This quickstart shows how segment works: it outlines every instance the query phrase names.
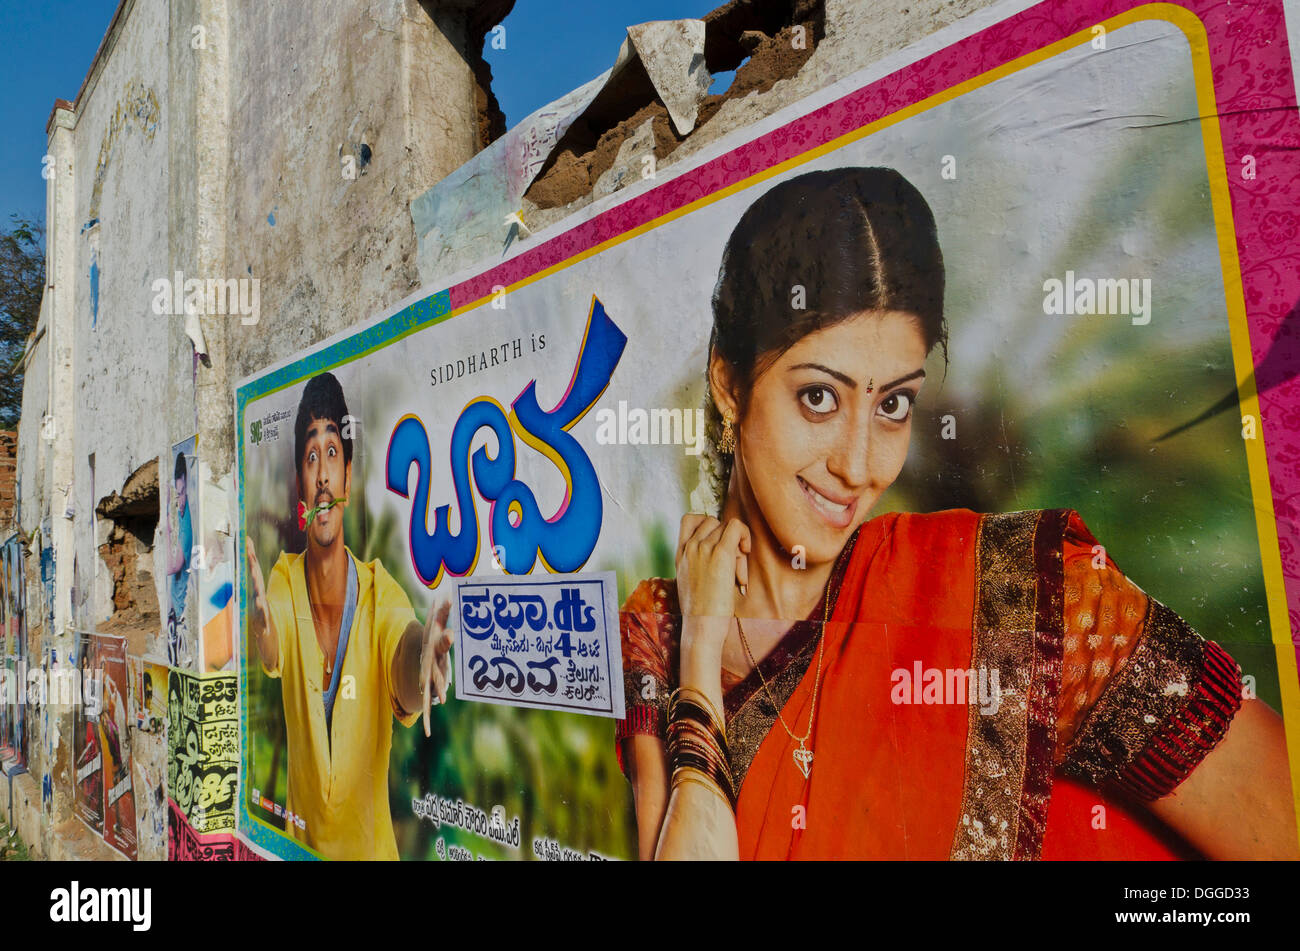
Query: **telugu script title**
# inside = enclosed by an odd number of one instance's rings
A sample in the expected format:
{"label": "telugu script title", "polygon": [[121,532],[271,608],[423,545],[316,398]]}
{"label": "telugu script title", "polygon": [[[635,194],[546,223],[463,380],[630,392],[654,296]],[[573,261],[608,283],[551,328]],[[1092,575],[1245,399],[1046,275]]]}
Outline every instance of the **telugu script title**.
{"label": "telugu script title", "polygon": [[[412,501],[408,544],[413,566],[423,585],[435,588],[445,571],[458,577],[473,573],[481,548],[480,527],[475,507],[475,493],[490,504],[488,520],[489,546],[499,554],[500,567],[510,574],[529,574],[539,557],[548,571],[566,573],[580,571],[595,548],[602,520],[602,494],[596,471],[582,445],[569,431],[605,392],[628,338],[610,319],[595,296],[572,378],[558,405],[548,411],[539,406],[534,379],[515,398],[508,413],[490,396],[479,397],[464,407],[451,432],[450,455],[459,530],[451,531],[450,503],[437,506],[430,531],[428,521],[432,450],[421,418],[410,413],[398,421],[391,436],[386,461],[387,489]],[[552,461],[565,480],[566,495],[558,510],[548,518],[541,512],[532,489],[516,477],[516,437]],[[472,442],[481,428],[491,430],[497,443],[494,456],[485,445],[470,453]],[[413,481],[409,471],[413,462],[418,470]]]}

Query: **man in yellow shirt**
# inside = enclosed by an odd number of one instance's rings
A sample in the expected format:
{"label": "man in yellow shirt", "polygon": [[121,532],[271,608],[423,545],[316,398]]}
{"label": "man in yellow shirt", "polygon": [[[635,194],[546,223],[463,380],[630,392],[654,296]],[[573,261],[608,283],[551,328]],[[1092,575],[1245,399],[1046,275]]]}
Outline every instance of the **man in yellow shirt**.
{"label": "man in yellow shirt", "polygon": [[344,545],[343,514],[351,488],[352,443],[343,391],[332,373],[311,378],[304,390],[294,425],[300,524],[308,535],[305,553],[280,553],[266,585],[250,539],[246,549],[253,598],[249,622],[267,676],[281,678],[288,749],[287,810],[302,820],[287,823],[288,832],[322,855],[338,859],[398,859],[389,805],[388,773],[394,716],[409,728],[424,710],[426,736],[430,703],[445,702],[451,637],[445,629],[449,605],[430,613],[426,626],[417,621],[407,596],[378,560],[362,564]]}

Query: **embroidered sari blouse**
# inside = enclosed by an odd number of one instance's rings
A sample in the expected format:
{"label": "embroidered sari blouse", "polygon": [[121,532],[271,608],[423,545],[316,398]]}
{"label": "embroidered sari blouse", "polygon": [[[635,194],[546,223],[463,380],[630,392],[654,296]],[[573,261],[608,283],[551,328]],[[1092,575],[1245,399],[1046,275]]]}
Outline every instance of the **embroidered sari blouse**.
{"label": "embroidered sari blouse", "polygon": [[[762,777],[745,784],[760,749],[789,746],[772,698],[798,733],[809,720],[808,691],[823,623],[820,610],[795,624],[758,666],[772,691],[769,698],[755,670],[742,678],[722,671],[729,757],[738,788],[743,857],[810,857],[831,850],[834,855],[931,855],[951,839],[950,858],[1174,857],[1178,855],[1123,800],[1152,800],[1172,792],[1221,739],[1241,702],[1240,670],[1230,657],[1123,575],[1072,510],[1051,510],[987,516],[965,511],[877,517],[858,530],[833,567],[823,690],[828,699],[817,714],[813,779],[822,781],[821,801],[880,817],[891,800],[870,793],[873,777],[892,772],[894,784],[925,783],[937,804],[919,812],[905,787],[891,795],[905,813],[898,836],[868,834],[868,841],[841,840],[842,850],[797,831],[769,844],[771,818],[791,815],[783,800],[814,799],[789,782],[781,754],[764,755]],[[615,734],[621,766],[624,738],[639,734],[665,736],[667,704],[679,672],[680,609],[673,580],[651,579],[638,584],[620,613],[627,711]],[[1106,854],[1092,852],[1097,804],[1113,812],[1111,843],[1130,841]],[[952,697],[953,667],[934,667],[944,657],[967,675],[968,697]],[[875,764],[863,773],[824,766],[833,756]],[[746,843],[743,827],[752,819],[756,830]],[[889,738],[864,739],[887,728]],[[772,791],[752,787],[772,781]]]}

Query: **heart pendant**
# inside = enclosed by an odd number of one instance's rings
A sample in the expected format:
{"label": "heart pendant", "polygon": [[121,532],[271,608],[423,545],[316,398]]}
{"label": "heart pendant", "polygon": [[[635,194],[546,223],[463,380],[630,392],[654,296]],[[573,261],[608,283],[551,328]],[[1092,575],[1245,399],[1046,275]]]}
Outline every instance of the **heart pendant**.
{"label": "heart pendant", "polygon": [[806,780],[810,773],[811,763],[813,759],[813,751],[806,749],[802,745],[793,751],[793,756],[796,766],[800,769]]}

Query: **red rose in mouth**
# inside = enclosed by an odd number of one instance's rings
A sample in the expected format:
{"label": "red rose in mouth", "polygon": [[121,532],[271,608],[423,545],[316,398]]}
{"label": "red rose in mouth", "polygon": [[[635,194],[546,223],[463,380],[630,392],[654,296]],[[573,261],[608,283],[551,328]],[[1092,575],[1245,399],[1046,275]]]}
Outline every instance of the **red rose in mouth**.
{"label": "red rose in mouth", "polygon": [[298,523],[299,529],[305,531],[307,524],[307,520],[306,516],[307,510],[304,502],[299,501],[298,506]]}

